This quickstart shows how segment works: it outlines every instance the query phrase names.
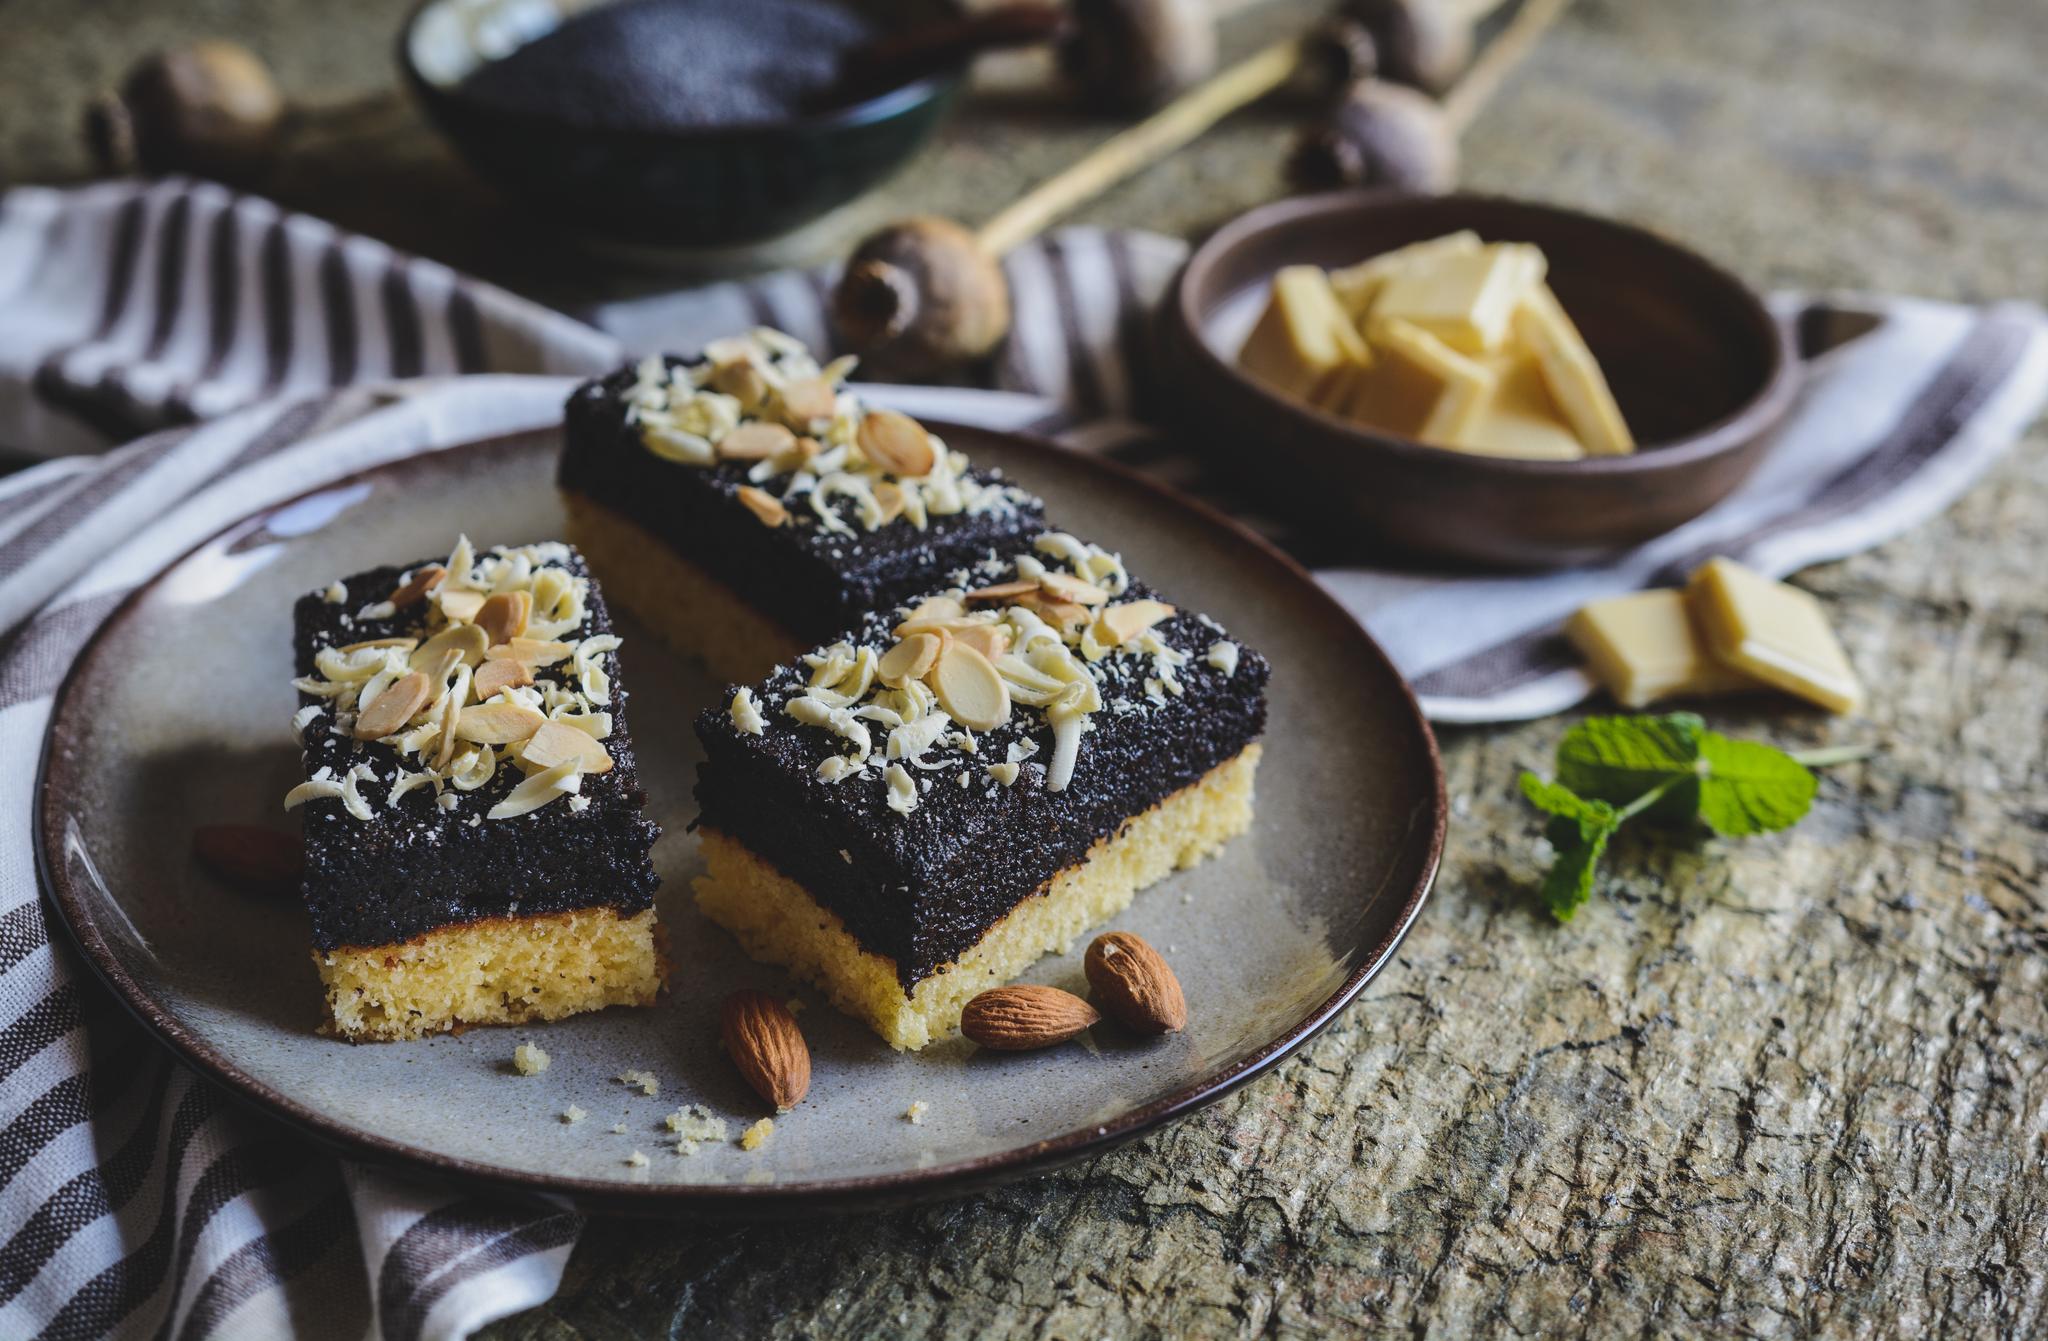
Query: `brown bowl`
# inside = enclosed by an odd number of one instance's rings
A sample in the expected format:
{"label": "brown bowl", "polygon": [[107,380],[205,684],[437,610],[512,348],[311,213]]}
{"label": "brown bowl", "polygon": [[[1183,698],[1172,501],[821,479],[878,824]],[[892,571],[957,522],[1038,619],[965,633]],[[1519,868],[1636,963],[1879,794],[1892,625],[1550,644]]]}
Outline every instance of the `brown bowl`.
{"label": "brown bowl", "polygon": [[[1340,522],[1372,549],[1439,560],[1528,568],[1583,563],[1670,531],[1720,501],[1749,474],[1792,401],[1801,371],[1786,331],[1745,284],[1700,256],[1644,229],[1552,206],[1470,194],[1432,196],[1356,191],[1289,199],[1254,210],[1214,233],[1191,257],[1162,316],[1178,414],[1188,443],[1240,478],[1267,505],[1313,523]],[[1604,369],[1640,447],[1634,455],[1561,462],[1515,460],[1447,450],[1361,427],[1276,392],[1237,368],[1236,355],[1276,270],[1294,263],[1337,267],[1463,228],[1490,240],[1535,242],[1548,256],[1550,283]]]}

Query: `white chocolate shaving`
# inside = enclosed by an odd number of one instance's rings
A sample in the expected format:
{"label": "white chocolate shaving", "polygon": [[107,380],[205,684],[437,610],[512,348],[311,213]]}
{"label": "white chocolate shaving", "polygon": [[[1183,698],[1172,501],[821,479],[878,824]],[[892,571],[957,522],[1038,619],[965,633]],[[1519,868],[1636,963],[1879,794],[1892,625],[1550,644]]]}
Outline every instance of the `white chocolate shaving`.
{"label": "white chocolate shaving", "polygon": [[579,793],[581,777],[575,760],[569,760],[531,775],[486,814],[491,821],[513,818],[532,812],[560,797]]}
{"label": "white chocolate shaving", "polygon": [[884,770],[884,778],[887,788],[887,805],[899,814],[909,815],[917,806],[917,788],[909,774],[899,765],[891,764]]}
{"label": "white chocolate shaving", "polygon": [[731,702],[729,713],[736,729],[745,734],[757,735],[764,734],[765,724],[749,688],[742,686],[736,692]]}

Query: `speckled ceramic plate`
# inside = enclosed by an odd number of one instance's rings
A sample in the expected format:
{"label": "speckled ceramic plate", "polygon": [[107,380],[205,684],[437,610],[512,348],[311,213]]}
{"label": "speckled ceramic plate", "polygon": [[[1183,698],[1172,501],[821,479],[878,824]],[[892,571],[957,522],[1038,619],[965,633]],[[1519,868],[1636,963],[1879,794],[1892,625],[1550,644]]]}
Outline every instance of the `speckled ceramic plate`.
{"label": "speckled ceramic plate", "polygon": [[[177,563],[127,601],[81,658],[56,702],[37,817],[45,883],[89,960],[153,1032],[196,1067],[262,1107],[348,1153],[625,1211],[761,1213],[948,1192],[1092,1154],[1211,1101],[1276,1063],[1311,1037],[1386,963],[1420,908],[1441,852],[1446,812],[1435,745],[1409,691],[1372,641],[1290,561],[1215,515],[1117,468],[1030,440],[953,427],[947,437],[1041,493],[1064,526],[1121,549],[1134,571],[1218,618],[1272,660],[1271,715],[1254,828],[1217,859],[1147,890],[1117,923],[1162,947],[1183,982],[1192,1012],[1187,1031],[1143,1043],[1104,1025],[1083,1042],[1033,1054],[983,1054],[959,1039],[903,1056],[817,1000],[800,1018],[815,1056],[811,1095],[756,1153],[730,1143],[679,1156],[661,1121],[682,1102],[704,1103],[738,1132],[762,1111],[717,1048],[716,1002],[736,986],[787,986],[696,913],[689,892],[700,863],[690,828],[697,749],[688,721],[720,688],[624,621],[622,659],[650,808],[665,833],[655,852],[675,968],[671,995],[654,1010],[621,1009],[527,1029],[481,1029],[416,1043],[353,1046],[314,1035],[319,998],[300,908],[231,893],[187,863],[190,830],[214,822],[288,823],[279,801],[299,775],[291,733],[290,602],[339,574],[447,549],[458,528],[482,543],[517,543],[560,534],[553,432],[496,440],[391,465],[242,521]],[[1084,991],[1080,944],[1027,977]],[[513,1075],[510,1054],[523,1038],[541,1043],[553,1064],[538,1078]],[[655,1098],[613,1079],[629,1067],[660,1077]],[[558,1117],[572,1103],[590,1115],[574,1126]]]}

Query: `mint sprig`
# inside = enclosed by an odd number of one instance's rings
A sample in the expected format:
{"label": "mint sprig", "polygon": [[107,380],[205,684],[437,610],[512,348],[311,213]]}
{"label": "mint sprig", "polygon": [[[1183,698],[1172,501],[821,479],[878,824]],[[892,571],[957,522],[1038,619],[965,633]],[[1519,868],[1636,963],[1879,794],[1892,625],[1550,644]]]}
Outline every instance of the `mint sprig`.
{"label": "mint sprig", "polygon": [[1571,729],[1557,747],[1557,779],[1549,782],[1526,770],[1519,779],[1526,799],[1550,817],[1545,832],[1556,854],[1538,894],[1557,921],[1568,921],[1590,896],[1608,842],[1624,823],[1637,818],[1665,827],[1702,823],[1720,836],[1741,837],[1786,829],[1809,813],[1818,785],[1810,768],[1862,758],[1872,751],[1861,747],[1790,754],[1759,742],[1736,740],[1709,730],[1695,713],[1590,718]]}

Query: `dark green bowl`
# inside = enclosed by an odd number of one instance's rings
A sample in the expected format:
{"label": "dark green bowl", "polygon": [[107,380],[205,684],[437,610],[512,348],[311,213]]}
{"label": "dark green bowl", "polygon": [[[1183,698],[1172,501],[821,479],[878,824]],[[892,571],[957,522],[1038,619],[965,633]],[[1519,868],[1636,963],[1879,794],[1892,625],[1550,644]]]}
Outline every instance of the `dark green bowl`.
{"label": "dark green bowl", "polygon": [[[420,0],[400,30],[397,53],[404,80],[461,157],[484,178],[529,206],[580,231],[655,245],[705,247],[759,242],[790,231],[872,188],[905,162],[937,127],[964,81],[965,67],[931,75],[845,107],[771,123],[653,131],[600,130],[480,105],[457,88],[435,86],[420,75],[411,58],[412,29],[431,0]],[[915,3],[856,4],[895,26],[925,21],[958,12],[948,0],[919,0]]]}

